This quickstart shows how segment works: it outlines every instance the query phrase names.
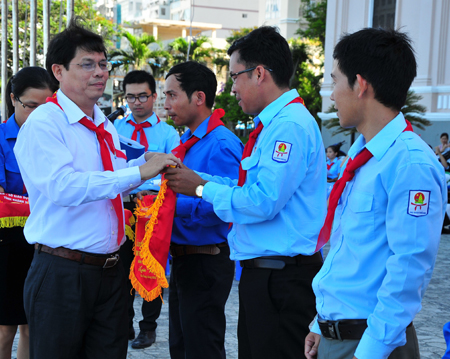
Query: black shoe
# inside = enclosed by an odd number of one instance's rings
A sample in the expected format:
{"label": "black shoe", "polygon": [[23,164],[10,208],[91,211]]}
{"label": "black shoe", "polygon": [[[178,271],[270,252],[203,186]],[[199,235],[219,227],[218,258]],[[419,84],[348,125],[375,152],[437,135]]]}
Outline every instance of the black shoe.
{"label": "black shoe", "polygon": [[441,234],[450,234],[450,229],[447,228],[443,226],[442,229]]}
{"label": "black shoe", "polygon": [[135,338],[135,331],[133,327],[132,327],[129,329],[128,340],[134,340]]}
{"label": "black shoe", "polygon": [[141,349],[149,347],[155,342],[156,338],[156,332],[154,331],[140,331],[140,332],[136,339],[131,343],[131,347],[135,349]]}

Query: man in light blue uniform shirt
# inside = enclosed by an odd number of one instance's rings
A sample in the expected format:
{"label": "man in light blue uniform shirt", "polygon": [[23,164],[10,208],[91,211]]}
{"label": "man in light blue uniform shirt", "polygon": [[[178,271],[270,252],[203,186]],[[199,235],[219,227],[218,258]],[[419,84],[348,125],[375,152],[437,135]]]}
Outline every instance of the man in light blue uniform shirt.
{"label": "man in light blue uniform shirt", "polygon": [[253,132],[245,149],[239,181],[203,173],[199,175],[185,167],[178,169],[169,169],[166,175],[170,186],[177,192],[189,195],[195,194],[212,205],[215,213],[222,221],[234,223],[228,238],[231,251],[231,259],[240,260],[243,267],[239,290],[240,301],[238,331],[239,357],[244,359],[272,359],[303,358],[304,339],[309,331],[308,326],[315,316],[315,299],[311,286],[312,279],[321,267],[322,259],[320,253],[314,254],[318,234],[324,220],[326,208],[326,176],[325,153],[319,129],[315,120],[302,103],[296,90],[289,90],[289,80],[293,72],[292,57],[286,40],[272,27],[261,27],[235,42],[229,49],[230,61],[230,75],[234,82],[232,90],[245,113],[255,115],[256,131],[261,131],[255,143]]}
{"label": "man in light blue uniform shirt", "polygon": [[[125,96],[132,113],[124,118],[114,122],[118,134],[137,141],[149,152],[171,153],[172,149],[179,145],[180,138],[176,130],[171,126],[160,120],[153,110],[154,101],[157,97],[155,80],[152,75],[145,71],[136,70],[128,73],[123,80],[123,88]],[[136,339],[131,344],[133,349],[142,349],[150,346],[156,341],[156,321],[161,313],[162,300],[160,296],[151,302],[143,301],[142,308],[143,319],[139,322],[140,332]],[[133,212],[135,208],[134,194],[141,191],[159,191],[159,186],[153,182],[160,179],[160,175],[148,181],[130,192],[130,196],[123,197],[124,207]],[[128,339],[135,339],[135,332],[133,326],[133,319],[135,314],[133,305],[135,296],[131,282],[128,278],[127,285],[128,293],[129,332]],[[132,241],[126,241],[119,251],[125,268],[128,272],[134,257]]]}
{"label": "man in light blue uniform shirt", "polygon": [[[431,278],[439,243],[447,195],[443,168],[438,162],[429,146],[410,130],[400,110],[405,103],[407,92],[416,74],[416,62],[409,38],[404,34],[393,30],[375,29],[364,29],[341,38],[334,51],[334,63],[331,76],[335,85],[331,97],[335,104],[341,127],[355,127],[361,135],[349,150],[349,159],[344,166],[351,167],[349,163],[359,155],[369,154],[367,163],[354,170],[354,178],[348,181],[336,207],[330,241],[331,247],[323,266],[313,281],[318,316],[306,340],[305,353],[308,359],[385,359],[403,359],[420,358],[416,334],[412,321],[421,307],[421,301]],[[330,196],[330,209],[332,206],[333,191]]]}

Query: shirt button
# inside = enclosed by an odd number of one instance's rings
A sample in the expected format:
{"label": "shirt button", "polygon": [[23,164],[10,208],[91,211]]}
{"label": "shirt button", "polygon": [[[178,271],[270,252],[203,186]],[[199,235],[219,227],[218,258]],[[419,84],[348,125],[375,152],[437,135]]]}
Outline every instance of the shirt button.
{"label": "shirt button", "polygon": [[110,207],[112,211],[114,208],[112,205],[111,207]]}
{"label": "shirt button", "polygon": [[113,236],[115,233],[113,230],[112,232]]}
{"label": "shirt button", "polygon": [[129,187],[133,187],[133,184],[130,184]]}
{"label": "shirt button", "polygon": [[107,197],[106,195],[105,199],[109,199],[108,195]]}

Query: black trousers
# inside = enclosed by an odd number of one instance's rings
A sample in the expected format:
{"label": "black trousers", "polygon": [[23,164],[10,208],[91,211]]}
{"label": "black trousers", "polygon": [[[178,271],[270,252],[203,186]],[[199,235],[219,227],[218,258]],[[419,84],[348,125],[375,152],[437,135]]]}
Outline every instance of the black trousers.
{"label": "black trousers", "polygon": [[[128,322],[128,328],[133,328],[133,321],[135,314],[134,307],[135,291],[129,279],[129,274],[131,265],[134,258],[133,247],[134,242],[128,239],[120,248],[120,255],[127,277],[127,294]],[[162,299],[159,297],[150,302],[143,301],[141,309],[143,318],[139,323],[140,331],[155,331],[157,327],[157,323],[156,321],[160,316],[162,305]]]}
{"label": "black trousers", "polygon": [[226,322],[224,310],[231,289],[234,273],[234,262],[229,259],[229,247],[221,247],[218,255],[194,254],[173,258],[169,289],[169,342],[171,359],[226,359],[224,345]]}
{"label": "black trousers", "polygon": [[128,341],[126,301],[126,279],[123,267],[120,263],[111,268],[104,269],[100,266],[87,265],[45,253],[36,251],[25,283],[24,294],[24,306],[28,321],[30,333],[30,359],[74,359],[85,358],[92,359],[105,358],[122,359],[126,358]]}
{"label": "black trousers", "polygon": [[311,285],[313,278],[323,265],[319,262],[315,264],[293,265],[286,265],[284,269],[280,270],[253,268],[243,268],[239,288],[238,352],[240,359],[294,359],[304,358],[304,340],[309,331],[308,326],[316,315],[315,298]]}

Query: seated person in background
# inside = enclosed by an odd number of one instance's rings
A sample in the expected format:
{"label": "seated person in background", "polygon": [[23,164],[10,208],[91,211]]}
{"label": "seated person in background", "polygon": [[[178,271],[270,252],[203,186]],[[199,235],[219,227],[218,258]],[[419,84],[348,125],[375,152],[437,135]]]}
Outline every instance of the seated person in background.
{"label": "seated person in background", "polygon": [[445,132],[441,134],[440,138],[441,144],[435,148],[435,152],[438,156],[439,155],[438,150],[440,153],[444,153],[446,152],[450,149],[450,145],[448,142],[448,133],[445,133]]}

